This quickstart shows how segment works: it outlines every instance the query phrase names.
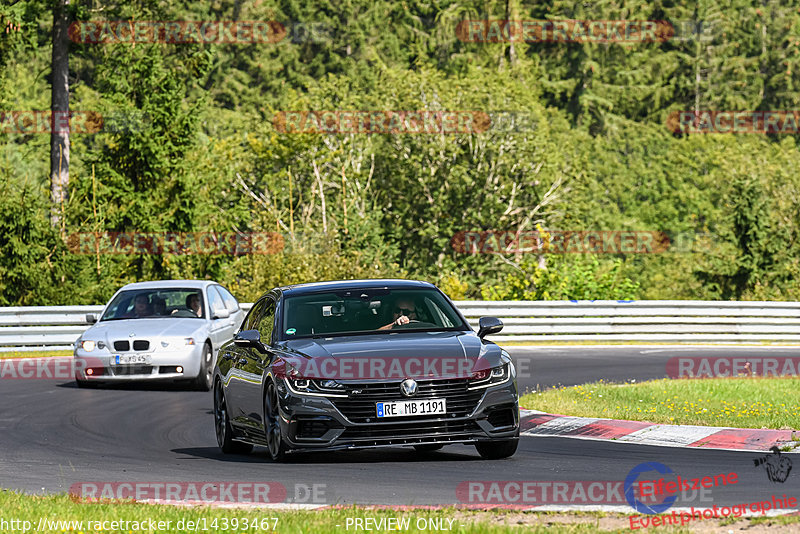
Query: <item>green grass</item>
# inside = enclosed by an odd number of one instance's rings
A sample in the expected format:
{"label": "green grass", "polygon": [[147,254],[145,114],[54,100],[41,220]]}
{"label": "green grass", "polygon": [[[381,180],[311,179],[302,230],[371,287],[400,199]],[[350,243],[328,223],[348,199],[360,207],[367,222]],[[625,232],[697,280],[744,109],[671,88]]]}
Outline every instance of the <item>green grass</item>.
{"label": "green grass", "polygon": [[797,429],[800,418],[800,407],[797,402],[797,393],[800,389],[800,378],[717,378],[713,379],[664,379],[639,383],[613,384],[603,381],[571,387],[564,387],[525,394],[520,400],[520,406],[556,414],[642,421],[671,424],[726,426],[741,428]]}
{"label": "green grass", "polygon": [[[435,530],[417,528],[417,521],[423,519],[452,520],[452,533],[502,534],[523,532],[516,523],[492,520],[497,515],[503,516],[503,512],[492,514],[451,509],[400,511],[351,507],[303,511],[227,509],[204,507],[185,507],[132,503],[76,503],[67,496],[29,496],[4,490],[0,494],[0,521],[25,520],[32,522],[27,531],[36,531],[40,517],[63,521],[83,521],[83,529],[79,530],[73,526],[73,532],[87,534],[121,532],[137,534],[143,532],[194,532],[196,528],[187,526],[187,521],[193,521],[200,532],[246,532],[253,533],[276,532],[283,534],[299,533],[354,532],[367,532],[353,527],[347,528],[347,518],[409,518],[408,529],[401,532],[434,532]],[[165,527],[131,529],[131,525],[126,529],[109,530],[110,524],[102,532],[96,528],[86,528],[89,521],[142,521],[164,522]],[[594,517],[588,516],[584,524],[568,525],[554,529],[546,524],[526,526],[524,532],[596,532],[596,521]],[[56,524],[37,533],[70,531],[69,526],[62,524],[60,529]],[[245,519],[258,521],[259,528],[243,528]],[[177,528],[180,520],[184,521],[182,531]],[[17,532],[23,532],[21,524],[17,522]],[[12,532],[11,528],[0,527],[3,532]]]}
{"label": "green grass", "polygon": [[[31,496],[0,489],[0,524],[3,532],[21,532],[27,526],[29,532],[36,531],[41,517],[54,521],[83,521],[83,528],[70,530],[68,525],[45,525],[38,533],[108,534],[113,533],[133,534],[196,531],[188,522],[194,522],[199,532],[239,532],[256,533],[277,532],[283,534],[368,532],[348,525],[347,519],[362,518],[408,518],[408,529],[399,532],[450,532],[462,534],[518,534],[531,532],[546,534],[609,532],[630,532],[628,515],[604,512],[525,512],[506,510],[467,511],[450,508],[434,510],[413,510],[399,511],[356,506],[306,511],[227,509],[204,507],[184,507],[131,503],[76,503],[67,496]],[[718,528],[735,522],[741,530],[757,525],[777,526],[785,532],[788,525],[800,526],[800,517],[705,520],[690,524],[695,528]],[[452,520],[452,530],[423,529],[422,520]],[[88,521],[128,521],[141,523],[137,525],[128,524],[127,531],[107,523],[104,530],[95,529]],[[690,532],[684,527],[649,527],[647,532]],[[259,528],[243,528],[245,519],[258,522]],[[164,522],[152,530],[145,522]],[[30,525],[24,525],[10,521],[31,521]],[[238,521],[238,528],[234,528],[234,519]],[[178,530],[180,520],[183,528]]]}
{"label": "green grass", "polygon": [[58,351],[20,351],[0,352],[0,359],[21,358],[30,358],[53,357],[71,357],[74,352],[67,350],[62,350]]}

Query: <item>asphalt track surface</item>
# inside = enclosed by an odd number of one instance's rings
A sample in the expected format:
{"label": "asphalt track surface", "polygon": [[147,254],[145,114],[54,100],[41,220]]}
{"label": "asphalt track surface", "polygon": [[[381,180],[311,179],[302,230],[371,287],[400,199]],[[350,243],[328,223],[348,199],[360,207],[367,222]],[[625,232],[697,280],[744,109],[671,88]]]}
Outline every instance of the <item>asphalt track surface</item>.
{"label": "asphalt track surface", "polygon": [[[229,481],[278,482],[287,487],[289,502],[293,502],[295,485],[324,484],[325,495],[316,503],[337,504],[440,505],[460,503],[455,490],[463,481],[623,481],[631,469],[642,462],[661,462],[686,479],[735,472],[739,483],[712,490],[712,501],[701,500],[699,494],[677,505],[690,506],[728,505],[770,499],[773,495],[797,497],[800,492],[800,467],[796,467],[784,484],[770,483],[764,469],[753,466],[756,453],[671,448],[548,437],[522,437],[518,451],[510,460],[483,461],[471,446],[453,445],[435,453],[421,454],[408,447],[297,455],[284,464],[273,464],[261,447],[248,456],[228,456],[220,454],[214,438],[211,394],[184,390],[169,386],[128,386],[91,390],[78,389],[73,383],[50,380],[1,380],[0,385],[0,487],[33,492],[67,492],[72,484],[93,481],[124,482]],[[600,379],[619,381],[662,377],[666,360],[673,355],[724,355],[735,349],[738,355],[795,355],[796,349],[638,348],[552,347],[509,349],[517,361],[530,360],[535,376],[520,379],[522,389],[561,383],[565,385]]]}

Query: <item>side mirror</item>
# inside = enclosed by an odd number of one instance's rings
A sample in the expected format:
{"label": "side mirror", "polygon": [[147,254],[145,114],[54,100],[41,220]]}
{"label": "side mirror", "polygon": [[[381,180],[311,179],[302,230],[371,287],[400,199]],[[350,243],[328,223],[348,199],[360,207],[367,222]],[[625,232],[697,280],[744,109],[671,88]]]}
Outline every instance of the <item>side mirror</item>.
{"label": "side mirror", "polygon": [[236,334],[233,339],[234,343],[239,347],[249,347],[254,348],[262,353],[266,353],[266,348],[261,341],[259,330],[245,330]]}
{"label": "side mirror", "polygon": [[214,310],[213,313],[212,319],[222,319],[230,317],[230,313],[227,309],[224,309],[220,310]]}
{"label": "side mirror", "polygon": [[97,322],[98,320],[97,314],[93,313],[88,313],[85,315],[85,319],[88,324],[93,324]]}
{"label": "side mirror", "polygon": [[495,334],[500,332],[503,328],[503,324],[501,320],[495,317],[481,317],[479,320],[479,329],[477,335],[482,339],[487,335]]}

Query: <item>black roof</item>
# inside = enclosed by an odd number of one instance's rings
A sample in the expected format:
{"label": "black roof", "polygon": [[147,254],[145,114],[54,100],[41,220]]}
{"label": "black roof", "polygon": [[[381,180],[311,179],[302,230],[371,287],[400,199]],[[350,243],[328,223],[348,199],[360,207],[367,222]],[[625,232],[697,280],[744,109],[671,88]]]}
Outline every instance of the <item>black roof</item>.
{"label": "black roof", "polygon": [[277,289],[287,296],[292,296],[315,293],[324,291],[362,290],[377,289],[412,289],[435,288],[435,286],[427,282],[414,280],[386,279],[371,279],[369,280],[345,280],[308,283],[281,287]]}

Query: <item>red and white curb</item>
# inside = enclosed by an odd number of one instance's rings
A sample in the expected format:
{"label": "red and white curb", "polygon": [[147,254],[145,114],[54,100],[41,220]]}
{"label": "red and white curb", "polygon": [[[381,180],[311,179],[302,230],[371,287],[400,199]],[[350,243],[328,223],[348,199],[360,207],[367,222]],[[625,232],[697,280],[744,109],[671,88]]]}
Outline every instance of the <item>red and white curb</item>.
{"label": "red and white curb", "polygon": [[520,409],[521,436],[542,436],[561,437],[673,447],[760,452],[768,451],[773,446],[781,447],[792,446],[791,453],[800,453],[800,441],[793,441],[793,436],[800,439],[800,431],[784,430],[736,429],[735,428],[685,425],[670,425],[633,421],[578,417],[549,414],[533,410]]}

